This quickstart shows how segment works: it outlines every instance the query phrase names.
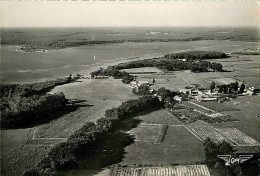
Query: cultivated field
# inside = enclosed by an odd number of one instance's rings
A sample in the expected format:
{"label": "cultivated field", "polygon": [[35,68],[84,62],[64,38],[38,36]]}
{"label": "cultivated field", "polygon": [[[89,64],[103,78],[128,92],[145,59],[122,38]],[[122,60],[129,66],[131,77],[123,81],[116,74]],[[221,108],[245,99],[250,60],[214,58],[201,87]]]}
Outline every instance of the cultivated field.
{"label": "cultivated field", "polygon": [[183,165],[181,166],[175,166],[155,167],[137,167],[119,168],[115,168],[111,170],[111,175],[116,176],[210,176],[210,174],[207,166],[205,165]]}
{"label": "cultivated field", "polygon": [[220,133],[226,136],[227,138],[233,142],[238,146],[260,146],[260,143],[256,141],[256,140],[245,134],[239,130],[235,128],[221,128],[217,129]]}
{"label": "cultivated field", "polygon": [[214,141],[218,143],[219,143],[225,140],[225,141],[229,142],[232,146],[260,146],[260,143],[251,137],[247,135],[241,131],[235,128],[215,128],[211,125],[201,121],[196,121],[198,122],[191,123],[187,125],[189,128],[203,140],[204,140],[207,138],[209,138]]}
{"label": "cultivated field", "polygon": [[209,124],[205,123],[201,121],[196,121],[198,122],[191,123],[187,125],[191,130],[199,136],[202,140],[206,140],[206,138],[209,138],[216,142],[220,143],[221,142],[224,140],[226,140],[225,137],[224,137],[213,127]]}

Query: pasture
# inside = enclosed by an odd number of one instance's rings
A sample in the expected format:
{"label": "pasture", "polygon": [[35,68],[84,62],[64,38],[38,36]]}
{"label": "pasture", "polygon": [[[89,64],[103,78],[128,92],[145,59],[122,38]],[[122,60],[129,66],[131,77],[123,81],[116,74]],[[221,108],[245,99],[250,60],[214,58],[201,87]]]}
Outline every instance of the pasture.
{"label": "pasture", "polygon": [[197,138],[183,126],[174,126],[172,125],[167,128],[163,141],[159,144],[155,144],[151,142],[141,141],[136,141],[131,145],[126,147],[125,150],[126,154],[123,160],[120,164],[129,166],[136,165],[160,165],[183,164],[187,164],[204,163],[204,154],[203,145],[201,141]]}

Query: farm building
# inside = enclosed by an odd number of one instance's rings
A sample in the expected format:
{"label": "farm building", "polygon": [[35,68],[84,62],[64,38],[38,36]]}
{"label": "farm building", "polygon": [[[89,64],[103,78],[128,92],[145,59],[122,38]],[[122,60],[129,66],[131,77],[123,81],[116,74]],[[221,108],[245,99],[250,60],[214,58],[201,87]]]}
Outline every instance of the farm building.
{"label": "farm building", "polygon": [[204,95],[205,96],[199,95],[194,97],[196,100],[201,102],[202,101],[217,101],[217,98],[215,97],[206,96]]}
{"label": "farm building", "polygon": [[182,102],[183,98],[180,96],[175,96],[173,99],[179,102]]}
{"label": "farm building", "polygon": [[189,94],[190,90],[191,89],[188,89],[184,88],[186,89],[182,89],[181,88],[180,93]]}
{"label": "farm building", "polygon": [[130,84],[130,86],[134,88],[135,87],[142,86],[140,85],[145,85],[149,86],[153,84],[152,83],[148,81],[131,81]]}

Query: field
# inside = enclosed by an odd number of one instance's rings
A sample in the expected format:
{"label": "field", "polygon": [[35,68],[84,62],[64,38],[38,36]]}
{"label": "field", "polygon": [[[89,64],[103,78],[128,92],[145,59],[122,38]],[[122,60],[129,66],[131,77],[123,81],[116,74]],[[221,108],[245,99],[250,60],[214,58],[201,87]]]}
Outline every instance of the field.
{"label": "field", "polygon": [[[146,115],[137,117],[139,119],[143,122],[136,128],[135,139],[141,139],[141,136],[147,136],[147,138],[143,137],[142,140],[136,140],[132,145],[125,147],[125,157],[120,164],[130,166],[134,164],[137,165],[160,165],[183,164],[189,164],[202,163],[204,159],[203,143],[191,132],[182,124],[178,121],[176,117],[167,113],[167,112],[162,110],[158,110],[153,112]],[[168,127],[161,142],[162,143],[155,144],[153,140],[155,139],[159,133],[159,128],[160,124],[168,124]]]}
{"label": "field", "polygon": [[206,140],[206,138],[209,138],[218,143],[219,143],[225,140],[227,141],[225,137],[220,134],[216,129],[209,124],[205,123],[201,121],[196,121],[198,122],[188,124],[187,126],[191,128],[191,129],[194,133],[198,134],[199,138],[200,136],[202,140]]}
{"label": "field", "polygon": [[119,168],[115,168],[111,170],[111,175],[116,176],[185,176],[210,176],[210,174],[207,166],[205,165],[183,165],[181,166],[175,166],[155,167],[137,167]]}
{"label": "field", "polygon": [[1,167],[1,174],[8,176],[20,175],[25,171],[35,166],[38,162],[42,160],[42,158],[46,156],[51,149],[51,147],[55,145],[61,141],[45,140],[31,140],[29,141],[24,143],[22,146],[8,154],[8,156],[2,158]]}
{"label": "field", "polygon": [[[249,136],[255,139],[260,140],[259,136],[260,132],[259,130],[260,118],[260,111],[259,107],[258,109],[260,96],[258,95],[254,95],[256,96],[242,96],[232,100],[221,103],[224,106],[231,107],[231,109],[229,112],[228,110],[224,112],[224,113],[229,115],[239,120],[240,121],[234,122],[224,123],[218,124],[214,124],[214,127],[219,128],[232,128],[234,127]],[[239,109],[239,111],[235,111],[231,110],[234,108]],[[241,102],[237,104],[236,103],[236,102]]]}
{"label": "field", "polygon": [[245,134],[239,130],[235,128],[219,128],[218,131],[224,135],[230,140],[234,142],[237,146],[260,146],[260,143],[256,141],[256,140]]}

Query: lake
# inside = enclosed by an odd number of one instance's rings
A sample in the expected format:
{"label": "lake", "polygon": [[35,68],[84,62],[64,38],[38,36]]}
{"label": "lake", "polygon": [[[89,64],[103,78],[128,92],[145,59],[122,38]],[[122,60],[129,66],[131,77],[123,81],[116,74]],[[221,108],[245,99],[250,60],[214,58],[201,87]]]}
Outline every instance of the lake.
{"label": "lake", "polygon": [[42,81],[48,79],[56,78],[60,76],[65,76],[71,74],[75,74],[83,71],[87,71],[94,67],[98,68],[104,66],[104,63],[111,62],[118,60],[123,60],[137,57],[142,58],[149,58],[158,57],[173,52],[191,50],[211,50],[227,52],[239,51],[248,48],[259,48],[258,43],[254,42],[231,41],[227,40],[210,40],[206,41],[173,42],[163,42],[137,43],[131,42],[116,44],[88,45],[57,50],[49,50],[46,52],[23,53],[15,51],[20,47],[16,46],[2,45],[1,50],[1,60],[2,64],[1,75],[2,84],[11,83],[29,83]]}

